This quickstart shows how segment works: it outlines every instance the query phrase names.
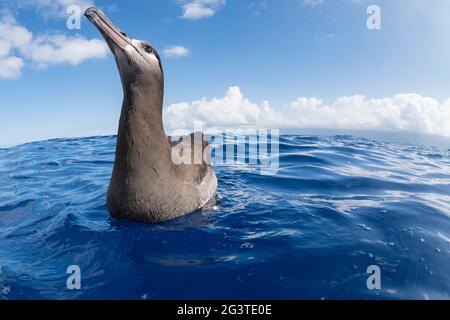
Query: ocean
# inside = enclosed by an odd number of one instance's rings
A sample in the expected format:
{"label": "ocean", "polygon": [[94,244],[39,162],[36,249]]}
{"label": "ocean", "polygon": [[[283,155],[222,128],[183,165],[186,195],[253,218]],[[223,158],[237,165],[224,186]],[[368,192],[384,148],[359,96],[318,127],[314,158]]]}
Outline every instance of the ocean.
{"label": "ocean", "polygon": [[[113,164],[116,136],[41,141],[0,150],[0,299],[450,299],[450,152],[444,148],[378,141],[350,136],[282,135],[279,146],[279,170],[266,176],[251,166],[215,166],[219,187],[215,204],[173,221],[157,225],[111,219],[106,209],[105,198]],[[68,289],[69,266],[79,267],[80,289]],[[370,266],[379,268],[380,289],[368,287]]]}

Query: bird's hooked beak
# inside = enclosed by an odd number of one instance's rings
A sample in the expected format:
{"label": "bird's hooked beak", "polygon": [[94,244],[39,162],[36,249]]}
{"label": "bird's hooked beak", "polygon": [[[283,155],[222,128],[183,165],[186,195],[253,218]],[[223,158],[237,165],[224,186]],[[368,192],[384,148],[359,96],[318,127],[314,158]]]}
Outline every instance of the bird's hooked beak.
{"label": "bird's hooked beak", "polygon": [[90,7],[85,11],[84,15],[97,27],[107,43],[113,51],[117,46],[123,50],[129,45],[132,45],[132,39],[124,32],[115,25],[103,12],[103,11],[95,7]]}

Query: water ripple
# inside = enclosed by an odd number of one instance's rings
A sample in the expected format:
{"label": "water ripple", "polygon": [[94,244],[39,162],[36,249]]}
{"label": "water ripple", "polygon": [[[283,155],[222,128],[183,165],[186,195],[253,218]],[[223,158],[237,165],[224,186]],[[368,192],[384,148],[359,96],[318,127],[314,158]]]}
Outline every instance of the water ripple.
{"label": "water ripple", "polygon": [[[0,149],[0,274],[0,299],[41,298],[154,298],[301,298],[312,299],[373,298],[450,299],[450,162],[447,149],[378,142],[349,136],[322,137],[312,136],[282,136],[280,140],[280,169],[275,176],[263,176],[251,167],[216,167],[219,184],[217,204],[174,221],[158,225],[119,221],[110,218],[106,209],[105,196],[111,173],[114,156],[115,137],[94,137],[82,139],[60,139],[27,144],[7,149]],[[74,292],[66,289],[66,268],[74,263],[82,269],[82,290]],[[382,291],[368,291],[366,268],[374,263],[382,268]]]}

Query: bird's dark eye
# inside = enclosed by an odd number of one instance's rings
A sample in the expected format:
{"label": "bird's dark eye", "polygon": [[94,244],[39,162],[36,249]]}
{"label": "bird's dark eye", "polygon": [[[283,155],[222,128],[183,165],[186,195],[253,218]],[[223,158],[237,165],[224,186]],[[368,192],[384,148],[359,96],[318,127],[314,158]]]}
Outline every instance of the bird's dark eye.
{"label": "bird's dark eye", "polygon": [[153,49],[148,45],[144,45],[143,47],[145,51],[145,52],[150,53],[154,52],[153,51]]}

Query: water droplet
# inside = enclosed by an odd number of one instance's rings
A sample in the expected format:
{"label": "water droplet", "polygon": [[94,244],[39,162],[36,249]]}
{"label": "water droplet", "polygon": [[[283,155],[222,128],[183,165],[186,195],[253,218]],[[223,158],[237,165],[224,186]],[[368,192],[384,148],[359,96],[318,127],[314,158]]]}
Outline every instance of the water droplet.
{"label": "water droplet", "polygon": [[397,293],[397,291],[392,289],[387,289],[389,290],[385,290],[390,294],[394,294],[393,295]]}
{"label": "water droplet", "polygon": [[371,228],[367,226],[364,224],[359,224],[357,225],[367,231],[371,231]]}
{"label": "water droplet", "polygon": [[10,287],[9,287],[5,286],[7,287],[1,288],[0,293],[0,294],[5,296],[9,294],[10,292]]}
{"label": "water droplet", "polygon": [[254,248],[254,244],[247,242],[246,242],[242,244],[240,248],[243,249],[250,249]]}

